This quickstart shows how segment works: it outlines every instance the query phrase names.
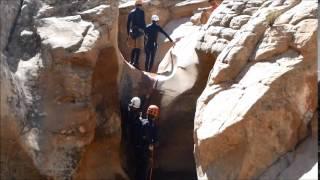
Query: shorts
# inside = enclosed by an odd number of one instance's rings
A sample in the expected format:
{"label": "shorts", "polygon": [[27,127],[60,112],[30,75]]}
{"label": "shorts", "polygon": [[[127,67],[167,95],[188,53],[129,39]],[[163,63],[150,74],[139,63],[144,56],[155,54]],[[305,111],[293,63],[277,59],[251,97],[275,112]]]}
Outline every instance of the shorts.
{"label": "shorts", "polygon": [[127,43],[129,48],[136,48],[143,49],[144,45],[144,37],[143,35],[139,37],[135,39],[134,39],[131,37],[128,38]]}

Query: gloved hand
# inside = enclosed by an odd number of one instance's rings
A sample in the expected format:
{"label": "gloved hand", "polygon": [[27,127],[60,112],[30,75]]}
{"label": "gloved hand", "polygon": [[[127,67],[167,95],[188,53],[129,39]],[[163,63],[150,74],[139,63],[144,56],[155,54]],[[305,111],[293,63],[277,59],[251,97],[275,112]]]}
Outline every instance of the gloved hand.
{"label": "gloved hand", "polygon": [[154,149],[154,146],[153,145],[149,145],[148,149],[151,151],[155,150]]}

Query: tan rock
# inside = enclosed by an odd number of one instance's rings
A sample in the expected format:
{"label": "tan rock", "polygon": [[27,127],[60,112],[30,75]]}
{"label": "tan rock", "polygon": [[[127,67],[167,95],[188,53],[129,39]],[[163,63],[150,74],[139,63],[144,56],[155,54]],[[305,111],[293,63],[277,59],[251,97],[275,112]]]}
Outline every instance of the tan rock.
{"label": "tan rock", "polygon": [[[220,24],[223,18],[212,18],[211,22],[207,24],[197,46],[197,51],[218,56],[209,77],[206,88],[198,99],[194,125],[195,155],[198,179],[248,179],[257,178],[273,164],[282,155],[294,149],[298,143],[310,133],[308,127],[315,112],[316,104],[316,85],[315,52],[316,44],[314,38],[315,29],[314,19],[300,21],[304,27],[310,27],[301,39],[306,39],[296,43],[310,48],[299,48],[295,45],[296,37],[301,34],[296,24],[291,24],[289,18],[293,16],[292,9],[301,8],[305,2],[295,1],[281,1],[265,2],[261,1],[257,3],[246,4],[246,8],[259,8],[233,37],[229,38],[230,42],[221,50],[215,52],[215,48],[207,42],[212,40],[209,35],[218,36],[221,29]],[[305,172],[293,164],[285,171],[284,162],[274,166],[273,175],[283,171],[282,177],[300,177]],[[226,1],[221,7],[227,13],[229,8],[235,11],[245,8],[240,3],[236,5]],[[263,176],[274,180],[279,176],[271,176],[271,170],[269,176]],[[316,146],[307,146],[308,151],[314,151]],[[217,11],[212,14],[218,16],[223,12]],[[297,17],[308,16],[297,13]],[[314,9],[314,3],[308,3],[313,5],[308,9]],[[249,59],[256,60],[255,62],[248,61]],[[294,171],[295,175],[288,173]],[[304,51],[308,49],[308,54]]]}
{"label": "tan rock", "polygon": [[272,59],[272,57],[276,56],[285,52],[289,49],[290,42],[292,41],[292,34],[287,32],[285,28],[280,26],[276,26],[266,30],[265,35],[261,42],[257,45],[256,51],[253,55],[252,61],[260,61],[265,60]]}
{"label": "tan rock", "polygon": [[296,48],[306,57],[313,56],[310,58],[316,58],[313,50],[317,48],[316,38],[317,34],[317,27],[318,29],[317,19],[305,19],[307,20],[303,20],[300,22],[294,27],[293,26],[293,31],[295,31],[293,45]]}
{"label": "tan rock", "polygon": [[242,15],[234,17],[233,17],[230,23],[230,27],[233,29],[240,29],[243,25],[247,23],[251,16],[247,15]]}
{"label": "tan rock", "polygon": [[[96,156],[113,156],[120,157],[120,118],[118,92],[118,82],[121,70],[120,55],[117,42],[118,22],[118,1],[101,1],[76,2],[72,3],[62,1],[25,1],[21,12],[12,35],[12,39],[8,47],[10,62],[16,61],[17,63],[10,63],[5,69],[6,79],[17,85],[9,86],[6,96],[11,97],[10,93],[15,93],[16,98],[12,98],[11,102],[21,107],[10,111],[5,107],[4,111],[18,115],[11,117],[1,113],[1,124],[3,118],[13,123],[9,134],[14,134],[22,131],[25,125],[30,130],[19,136],[14,136],[17,143],[16,147],[25,151],[21,152],[21,160],[25,162],[25,155],[28,159],[24,167],[31,172],[29,177],[27,173],[20,173],[24,178],[39,179],[51,178],[56,179],[68,179],[79,174],[78,169],[82,169],[88,165],[80,162],[84,156],[85,148],[90,148],[92,141],[105,141],[106,137],[113,139],[112,145],[114,149],[110,152],[105,152]],[[126,178],[119,161],[113,162],[103,161],[115,168],[99,176],[109,179],[116,176]],[[21,43],[19,38],[37,46],[33,51],[29,51],[28,46],[24,47],[25,42]],[[20,53],[25,53],[24,61],[20,61]],[[94,159],[91,163],[100,163],[100,159]],[[41,174],[46,178],[37,178],[36,173]],[[108,121],[112,122],[110,126],[103,127]],[[76,133],[77,130],[86,135]],[[60,132],[69,136],[61,136]],[[86,176],[89,180],[94,177]],[[37,35],[36,39],[30,38]],[[76,124],[83,126],[78,128]],[[99,133],[99,137],[94,136]],[[22,163],[17,159],[17,163]],[[33,166],[28,165],[32,162]]]}
{"label": "tan rock", "polygon": [[171,7],[171,9],[170,9],[172,13],[171,16],[173,18],[190,17],[193,15],[193,11],[197,9],[197,8],[201,8],[209,6],[206,0],[197,0],[195,1],[185,1],[178,3]]}
{"label": "tan rock", "polygon": [[80,47],[83,40],[83,37],[86,33],[88,29],[90,24],[86,22],[82,21],[80,16],[73,16],[75,17],[58,18],[52,17],[54,18],[49,18],[41,19],[40,24],[41,24],[39,28],[38,27],[38,32],[44,44],[50,46],[50,48],[54,49],[59,48],[63,48],[70,51],[73,51]]}

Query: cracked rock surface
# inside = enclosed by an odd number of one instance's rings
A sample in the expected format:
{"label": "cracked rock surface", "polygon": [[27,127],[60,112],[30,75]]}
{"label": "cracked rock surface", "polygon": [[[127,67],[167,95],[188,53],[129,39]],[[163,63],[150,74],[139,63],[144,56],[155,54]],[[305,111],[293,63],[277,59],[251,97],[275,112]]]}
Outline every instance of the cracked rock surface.
{"label": "cracked rock surface", "polygon": [[20,1],[1,1],[1,23],[6,22],[1,28],[1,125],[1,129],[6,128],[1,134],[1,152],[1,156],[15,158],[13,162],[1,161],[1,170],[4,165],[7,171],[0,177],[20,179],[25,176],[31,179],[42,179],[46,177],[54,179],[102,179],[127,178],[121,166],[120,155],[120,142],[121,136],[118,91],[118,80],[121,67],[117,42],[118,22],[118,1],[86,0],[69,0],[65,1],[49,0],[22,0]]}
{"label": "cracked rock surface", "polygon": [[[254,178],[269,179],[278,179],[276,177],[297,178],[297,173],[286,173],[294,161],[288,161],[289,165],[277,165],[276,161],[289,151],[296,151],[298,143],[311,134],[312,119],[316,116],[317,97],[316,50],[317,17],[316,16],[317,2],[310,0],[294,0],[278,1],[260,0],[250,1],[244,0],[226,1],[214,11],[207,24],[202,28],[203,34],[198,40],[197,50],[200,54],[209,55],[217,59],[211,71],[206,87],[198,99],[194,125],[195,155],[198,179],[250,179]],[[303,166],[311,168],[315,162],[306,161]],[[277,166],[282,173],[276,173],[272,170],[272,165]],[[311,145],[311,150],[317,147]],[[300,173],[301,177],[307,171]]]}

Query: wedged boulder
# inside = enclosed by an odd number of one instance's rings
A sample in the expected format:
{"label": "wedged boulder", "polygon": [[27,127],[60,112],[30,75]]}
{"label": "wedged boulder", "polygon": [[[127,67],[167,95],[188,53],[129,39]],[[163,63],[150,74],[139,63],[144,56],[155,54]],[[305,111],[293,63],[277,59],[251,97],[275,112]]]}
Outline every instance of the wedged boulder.
{"label": "wedged boulder", "polygon": [[[300,19],[310,29],[303,31],[303,37],[296,23],[292,23],[283,19],[294,17],[291,9],[300,9],[308,2],[310,9],[317,6],[315,1],[276,1],[272,2],[262,1],[248,5],[249,1],[241,0],[235,4],[231,1],[225,1],[213,15],[203,30],[203,35],[198,42],[197,49],[198,53],[217,55],[216,62],[211,72],[205,89],[198,99],[194,125],[195,155],[198,179],[247,179],[258,178],[273,164],[289,151],[299,151],[297,146],[311,131],[308,127],[315,116],[317,104],[316,99],[316,58],[315,53],[316,45],[314,35],[317,27],[312,18],[306,20]],[[226,13],[239,13],[242,8],[259,8],[234,36],[230,43],[216,53],[215,48],[209,44],[211,35],[216,30],[221,29],[222,18],[218,18],[222,10]],[[292,166],[289,171],[296,171],[295,177],[302,176],[307,170],[298,171],[298,167]],[[296,12],[294,16],[305,17],[310,17],[301,10]],[[282,173],[281,177],[287,177],[285,167],[280,165]],[[309,146],[309,151],[314,152],[315,146]],[[308,54],[304,52],[303,47],[308,46]],[[281,176],[276,172],[272,179]],[[299,41],[297,36],[306,41]]]}
{"label": "wedged boulder", "polygon": [[[127,178],[121,166],[120,155],[121,126],[119,106],[119,80],[122,67],[117,41],[118,23],[118,1],[79,1],[71,3],[71,1],[31,1],[23,1],[21,12],[11,33],[12,38],[8,42],[8,48],[5,53],[10,70],[11,76],[19,82],[18,87],[12,87],[11,91],[17,93],[21,91],[22,97],[18,99],[21,104],[21,110],[16,109],[12,111],[21,114],[22,120],[17,116],[10,119],[17,128],[9,131],[13,134],[21,131],[21,136],[15,136],[16,140],[30,160],[34,165],[34,171],[48,178],[57,179],[102,179]],[[103,165],[99,169],[94,165]],[[32,51],[27,48],[36,47]],[[4,116],[8,121],[10,117]],[[3,101],[9,101],[5,97]]]}

